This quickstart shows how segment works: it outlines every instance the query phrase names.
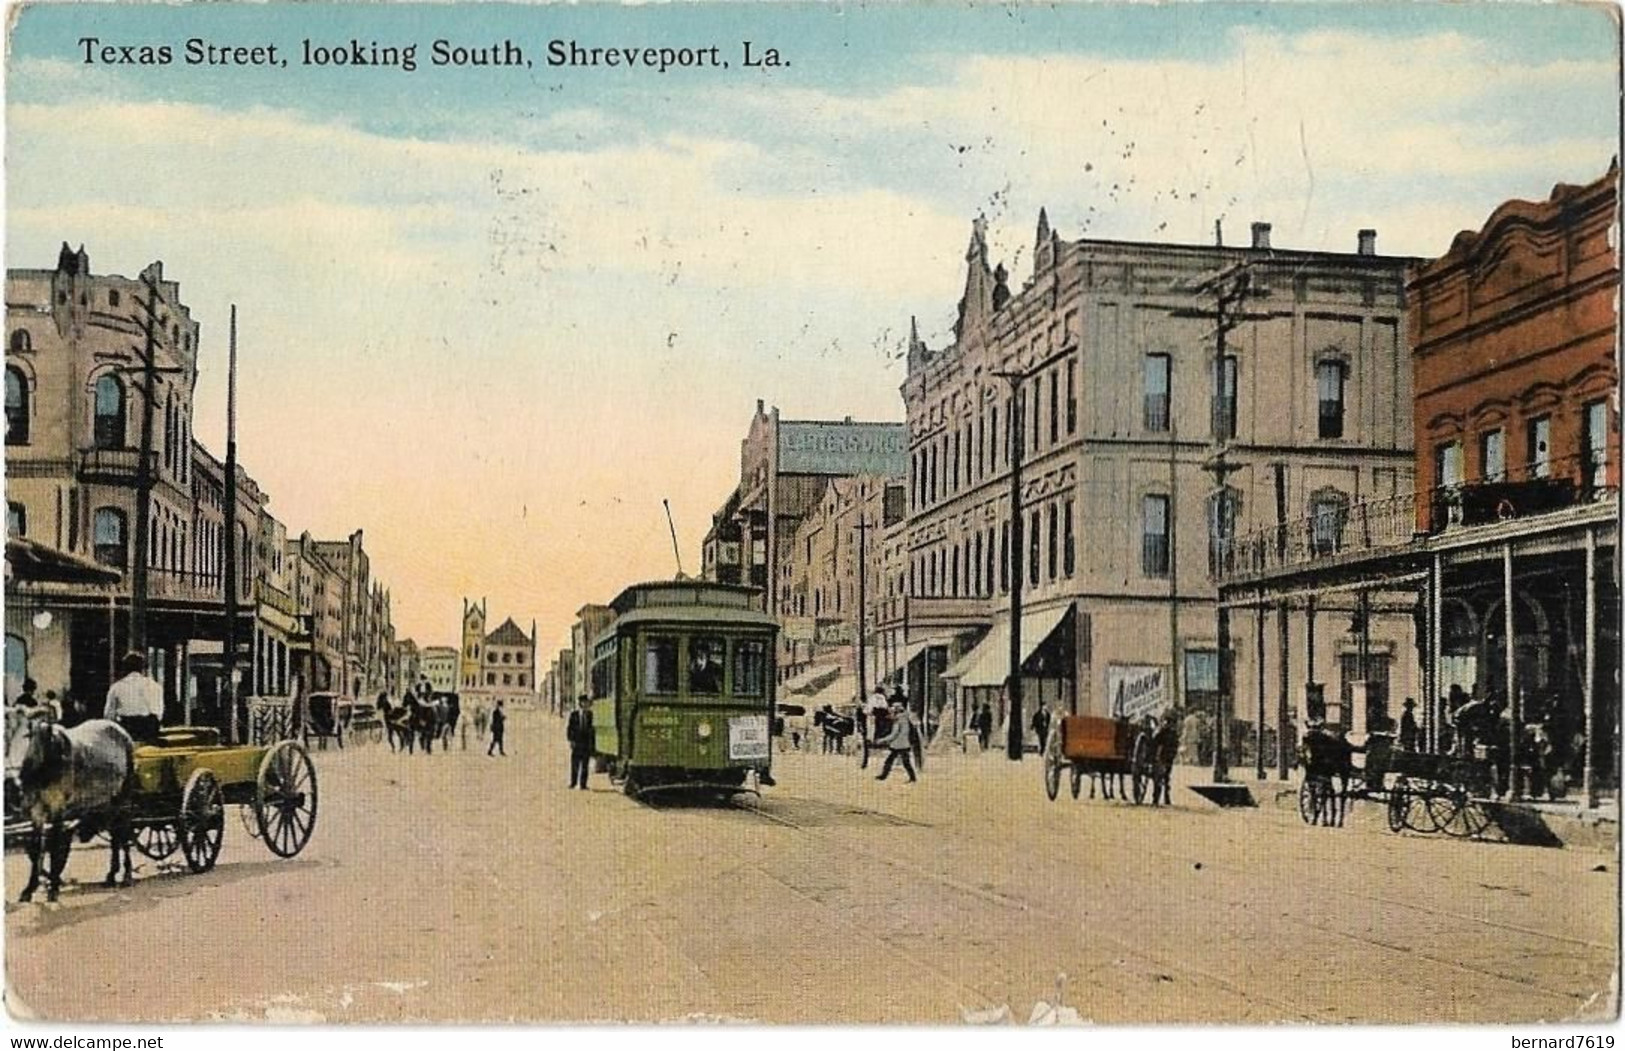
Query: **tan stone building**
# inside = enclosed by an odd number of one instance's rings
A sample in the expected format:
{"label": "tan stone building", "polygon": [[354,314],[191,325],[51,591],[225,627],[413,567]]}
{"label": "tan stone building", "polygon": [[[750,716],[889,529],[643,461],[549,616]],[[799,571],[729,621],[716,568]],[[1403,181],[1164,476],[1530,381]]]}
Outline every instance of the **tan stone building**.
{"label": "tan stone building", "polygon": [[[1028,702],[1107,715],[1131,699],[1136,710],[1174,705],[1211,712],[1219,683],[1213,573],[1225,541],[1250,524],[1313,520],[1320,545],[1338,544],[1351,502],[1407,492],[1411,486],[1411,401],[1404,332],[1404,275],[1410,260],[1375,255],[1375,235],[1363,230],[1349,254],[1274,249],[1265,224],[1256,224],[1250,246],[1230,247],[1061,239],[1039,215],[1032,274],[1019,290],[1009,289],[1004,267],[990,268],[982,223],[974,227],[953,344],[935,351],[913,339],[903,391],[909,426],[908,607],[912,633],[954,637],[944,678],[962,707],[985,700],[1000,706],[1007,669],[1011,573],[1024,575],[1024,677]],[[1387,619],[1377,633],[1377,665],[1413,642],[1408,617]],[[1021,448],[1020,545],[1011,534],[1012,441]],[[1336,683],[1347,637],[1322,647],[1323,681]],[[1235,676],[1252,675],[1250,632],[1237,629]],[[1222,361],[1217,344],[1221,293],[1226,299]],[[1221,463],[1229,472],[1220,491],[1212,468]]]}
{"label": "tan stone building", "polygon": [[566,708],[573,706],[576,699],[591,692],[588,677],[592,662],[592,646],[614,621],[616,615],[613,609],[607,606],[589,604],[578,610],[576,620],[572,626],[572,658],[569,664],[570,680],[559,684],[560,693],[564,700]]}
{"label": "tan stone building", "polygon": [[848,417],[839,421],[784,420],[776,406],[769,411],[760,399],[741,448],[740,481],[714,517],[703,546],[702,578],[730,583],[744,583],[764,589],[764,609],[779,610],[777,574],[769,569],[780,565],[779,549],[788,542],[804,518],[817,507],[831,478],[871,474],[901,478],[906,461],[907,439],[903,424],[862,422]]}
{"label": "tan stone building", "polygon": [[463,630],[458,690],[463,696],[465,704],[493,706],[499,698],[508,706],[534,704],[540,684],[536,674],[535,625],[528,635],[510,618],[488,634],[485,630],[487,605],[484,600],[474,603],[464,599]]}
{"label": "tan stone building", "polygon": [[420,672],[428,677],[432,689],[437,692],[458,692],[459,651],[454,647],[430,646],[422,649],[419,665]]}

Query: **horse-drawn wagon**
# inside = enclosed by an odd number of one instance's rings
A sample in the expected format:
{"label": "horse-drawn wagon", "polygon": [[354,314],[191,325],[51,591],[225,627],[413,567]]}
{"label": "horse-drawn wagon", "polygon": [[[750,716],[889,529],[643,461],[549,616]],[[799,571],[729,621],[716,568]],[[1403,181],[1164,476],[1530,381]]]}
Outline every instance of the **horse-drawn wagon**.
{"label": "horse-drawn wagon", "polygon": [[1305,772],[1299,792],[1299,813],[1306,824],[1342,826],[1351,803],[1362,798],[1384,806],[1389,828],[1395,832],[1443,833],[1464,838],[1478,838],[1490,827],[1491,819],[1487,802],[1493,788],[1493,769],[1486,759],[1395,749],[1391,735],[1372,733],[1364,746],[1365,762],[1363,769],[1352,764],[1353,749],[1327,734],[1310,733],[1299,751]]}
{"label": "horse-drawn wagon", "polygon": [[[1079,798],[1083,777],[1128,778],[1134,804],[1143,803],[1154,776],[1153,734],[1150,730],[1127,719],[1077,715],[1067,715],[1061,719],[1058,732],[1050,739],[1044,759],[1044,783],[1047,796],[1052,802],[1058,797],[1063,773],[1070,771],[1070,790],[1074,799]],[[1105,798],[1112,798],[1111,780],[1105,780]]]}
{"label": "horse-drawn wagon", "polygon": [[306,748],[314,737],[319,740],[334,739],[341,750],[344,746],[344,737],[354,713],[354,705],[348,699],[334,693],[313,693],[305,697],[297,718],[298,732]]}
{"label": "horse-drawn wagon", "polygon": [[30,878],[19,900],[30,899],[42,876],[42,855],[49,849],[48,898],[56,898],[73,833],[103,832],[110,842],[112,856],[107,883],[115,883],[122,863],[124,883],[131,879],[130,848],[161,862],[179,851],[192,872],[203,873],[214,867],[223,844],[226,806],[236,805],[245,828],[277,857],[294,857],[305,847],[314,831],[318,801],[315,767],[301,742],[287,739],[268,746],[222,744],[214,728],[178,727],[163,730],[155,743],[136,745],[115,725],[98,719],[68,730],[46,718],[18,713],[7,717],[7,793],[16,808],[16,825],[8,822],[7,835],[24,834],[31,862]]}

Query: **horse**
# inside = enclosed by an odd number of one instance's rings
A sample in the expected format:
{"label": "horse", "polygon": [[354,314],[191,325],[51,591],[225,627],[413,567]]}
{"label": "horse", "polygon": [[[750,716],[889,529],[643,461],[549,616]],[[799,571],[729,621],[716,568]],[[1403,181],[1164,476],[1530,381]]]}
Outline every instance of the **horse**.
{"label": "horse", "polygon": [[1171,780],[1173,767],[1178,755],[1180,742],[1177,725],[1171,719],[1155,729],[1151,737],[1151,755],[1152,805],[1171,805]]}
{"label": "horse", "polygon": [[[440,695],[436,703],[439,708],[442,722],[441,730],[442,746],[444,750],[449,751],[460,719],[460,700],[456,694]],[[466,739],[463,745],[466,750]]]}
{"label": "horse", "polygon": [[[57,901],[63,872],[71,846],[71,825],[76,825],[82,843],[99,828],[107,828],[112,840],[110,867],[104,883],[108,887],[133,883],[131,848],[134,837],[125,803],[134,783],[134,741],[123,728],[110,720],[89,720],[68,730],[54,723],[46,712],[12,709],[5,716],[5,792],[31,826],[28,841],[30,876],[18,899],[30,902],[45,872],[47,901]],[[42,854],[48,854],[48,865],[42,866]]]}
{"label": "horse", "polygon": [[381,722],[385,728],[387,741],[392,753],[397,750],[397,727],[395,721],[395,713],[398,709],[391,705],[387,694],[381,692],[376,703],[376,708]]}
{"label": "horse", "polygon": [[431,754],[434,740],[440,737],[443,731],[445,716],[445,706],[443,701],[435,701],[431,699],[416,698],[413,705],[411,726],[417,737],[424,754]]}

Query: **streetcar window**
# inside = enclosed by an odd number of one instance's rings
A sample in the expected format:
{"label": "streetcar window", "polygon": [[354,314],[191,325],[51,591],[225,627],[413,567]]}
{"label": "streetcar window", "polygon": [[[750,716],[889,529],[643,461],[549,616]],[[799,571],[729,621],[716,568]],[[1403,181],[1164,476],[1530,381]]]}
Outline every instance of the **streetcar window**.
{"label": "streetcar window", "polygon": [[673,637],[651,637],[646,640],[643,691],[652,694],[675,694],[678,689],[678,640]]}
{"label": "streetcar window", "polygon": [[733,691],[735,696],[762,696],[765,691],[767,654],[765,642],[746,640],[736,643],[734,654]]}
{"label": "streetcar window", "polygon": [[716,695],[722,693],[725,646],[724,638],[713,636],[697,636],[689,640],[689,691],[694,694]]}

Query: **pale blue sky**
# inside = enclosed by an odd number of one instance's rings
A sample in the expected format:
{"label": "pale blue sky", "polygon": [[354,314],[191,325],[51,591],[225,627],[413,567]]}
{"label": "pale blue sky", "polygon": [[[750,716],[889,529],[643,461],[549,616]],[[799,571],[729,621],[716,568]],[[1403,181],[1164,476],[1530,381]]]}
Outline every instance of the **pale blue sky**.
{"label": "pale blue sky", "polygon": [[[933,342],[944,340],[962,284],[963,250],[972,217],[987,213],[995,252],[1020,280],[1040,204],[1063,235],[1205,242],[1217,217],[1239,239],[1252,219],[1272,221],[1277,246],[1352,251],[1356,229],[1375,226],[1384,253],[1434,256],[1507,197],[1544,197],[1554,183],[1594,179],[1618,150],[1617,31],[1609,7],[1568,4],[767,5],[158,5],[61,3],[24,10],[13,33],[7,79],[8,266],[51,266],[60,241],[86,244],[96,270],[131,274],[160,257],[205,325],[199,435],[219,445],[226,306],[243,310],[243,456],[290,527],[334,535],[363,524],[405,630],[430,643],[453,638],[459,593],[490,594],[494,610],[542,618],[546,646],[563,639],[571,611],[632,579],[671,571],[659,499],[670,497],[690,567],[709,516],[736,478],[739,439],[758,396],[794,415],[900,419],[898,347],[913,313]],[[85,66],[78,38],[115,43],[266,43],[417,42],[419,71]],[[545,68],[541,61],[553,37],[599,46],[721,45],[735,69],[668,72]],[[437,36],[472,45],[513,38],[536,62],[532,70],[433,70],[426,51]],[[738,69],[738,42],[778,47],[792,65],[770,73]],[[403,504],[442,510],[413,516],[380,510]]]}

